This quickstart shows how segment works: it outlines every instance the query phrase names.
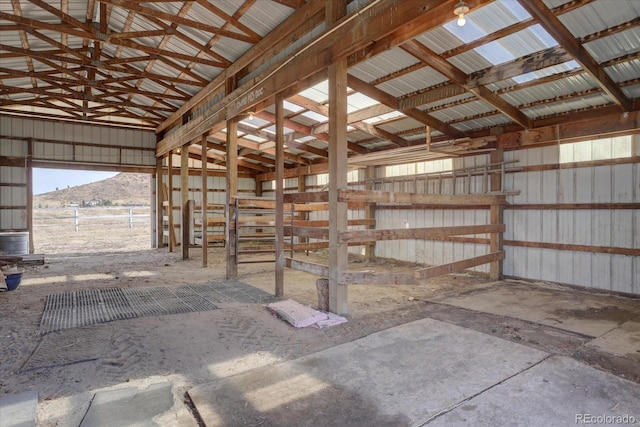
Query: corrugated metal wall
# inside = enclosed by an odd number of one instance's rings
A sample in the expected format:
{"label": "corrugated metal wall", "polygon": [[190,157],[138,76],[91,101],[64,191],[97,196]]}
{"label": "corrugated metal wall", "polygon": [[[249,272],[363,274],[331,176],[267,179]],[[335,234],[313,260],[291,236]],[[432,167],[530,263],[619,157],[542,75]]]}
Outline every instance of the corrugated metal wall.
{"label": "corrugated metal wall", "polygon": [[[640,249],[640,210],[623,208],[607,209],[531,209],[505,210],[506,240],[634,249]],[[576,167],[508,174],[509,186],[521,190],[521,195],[509,197],[509,203],[520,205],[535,204],[591,204],[636,203],[640,202],[640,163],[635,163],[582,167]],[[541,248],[507,246],[504,274],[511,276],[564,283],[630,293],[640,294],[640,257],[627,255]],[[505,153],[505,159],[520,159],[519,166],[534,166],[558,162],[558,146],[553,146]],[[636,154],[640,142],[636,136]]]}
{"label": "corrugated metal wall", "polygon": [[27,182],[27,159],[29,151],[29,144],[32,144],[32,163],[34,167],[49,167],[72,168],[74,164],[80,166],[117,168],[123,166],[134,168],[142,167],[149,169],[155,166],[155,133],[147,131],[100,126],[94,126],[54,121],[0,116],[0,231],[14,230],[27,231],[27,199],[28,195]]}
{"label": "corrugated metal wall", "polygon": [[57,121],[41,120],[2,116],[0,120],[0,137],[23,138],[23,140],[7,139],[1,140],[1,145],[26,145],[26,139],[33,138],[33,159],[36,166],[40,162],[54,164],[58,162],[66,165],[70,163],[143,167],[155,166],[155,149],[156,139],[155,132],[132,129],[87,125]]}
{"label": "corrugated metal wall", "polygon": [[11,164],[0,165],[0,231],[27,231],[27,170],[24,160],[27,154],[27,146],[24,144],[5,143],[7,142],[0,140],[0,158],[3,157],[15,159]]}
{"label": "corrugated metal wall", "polygon": [[[520,190],[521,194],[507,197],[508,204],[519,205],[518,209],[506,207],[504,216],[506,226],[505,241],[514,241],[512,245],[505,244],[504,275],[529,279],[549,281],[630,293],[640,294],[640,257],[630,255],[603,253],[607,248],[640,249],[640,210],[618,205],[609,209],[608,204],[636,204],[640,202],[640,163],[629,162],[618,164],[592,165],[591,159],[574,158],[577,163],[558,165],[560,145],[505,152],[504,161],[519,160],[514,166],[525,170],[506,173],[505,190]],[[411,240],[403,241],[377,242],[376,256],[436,265],[488,253],[488,244]],[[378,208],[376,212],[377,228],[427,227],[484,224],[489,222],[489,210],[436,210],[390,209]],[[454,168],[460,168],[489,164],[488,155],[455,159]],[[582,250],[565,250],[520,246],[529,242],[571,245],[580,245]],[[383,184],[376,189],[387,191],[413,191],[412,182]],[[482,187],[482,177],[473,177],[471,186],[477,189]],[[640,137],[634,136],[633,141],[636,157],[640,152]],[[456,190],[462,192],[466,184],[464,179],[458,179]],[[550,206],[529,209],[524,205],[543,204]],[[451,192],[450,178],[444,187],[444,192]],[[480,266],[477,271],[488,271],[488,266]],[[599,204],[595,210],[588,207],[593,204]],[[422,191],[424,186],[418,183],[418,191]],[[579,208],[566,206],[580,204]]]}

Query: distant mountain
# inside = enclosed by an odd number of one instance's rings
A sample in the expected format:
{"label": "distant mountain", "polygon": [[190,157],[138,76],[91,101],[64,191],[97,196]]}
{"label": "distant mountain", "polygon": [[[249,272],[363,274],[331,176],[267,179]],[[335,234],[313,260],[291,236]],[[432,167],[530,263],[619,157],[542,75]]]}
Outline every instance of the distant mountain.
{"label": "distant mountain", "polygon": [[57,207],[73,205],[83,206],[136,205],[150,205],[150,174],[121,173],[113,177],[91,183],[58,190],[34,196],[34,208]]}

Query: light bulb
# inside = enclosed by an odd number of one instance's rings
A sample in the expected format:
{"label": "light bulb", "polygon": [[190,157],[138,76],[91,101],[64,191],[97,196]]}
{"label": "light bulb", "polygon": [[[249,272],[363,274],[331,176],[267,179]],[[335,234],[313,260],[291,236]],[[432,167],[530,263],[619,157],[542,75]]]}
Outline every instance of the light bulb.
{"label": "light bulb", "polygon": [[456,4],[454,10],[454,14],[458,16],[457,25],[461,27],[465,25],[466,21],[465,17],[465,13],[468,13],[470,9],[468,4],[464,1],[460,1],[460,2]]}
{"label": "light bulb", "polygon": [[252,112],[254,111],[250,111],[249,114],[249,120],[253,120],[254,113]]}

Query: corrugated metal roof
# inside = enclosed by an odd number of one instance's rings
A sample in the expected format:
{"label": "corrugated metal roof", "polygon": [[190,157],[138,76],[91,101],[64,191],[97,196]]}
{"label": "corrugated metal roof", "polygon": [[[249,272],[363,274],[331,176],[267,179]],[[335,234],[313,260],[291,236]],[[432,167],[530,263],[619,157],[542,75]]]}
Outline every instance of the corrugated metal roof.
{"label": "corrugated metal roof", "polygon": [[386,131],[394,133],[399,133],[411,129],[420,127],[423,128],[426,126],[424,124],[414,119],[409,117],[405,117],[405,118],[390,122],[378,125],[380,128]]}
{"label": "corrugated metal roof", "polygon": [[394,48],[350,68],[348,73],[362,80],[369,82],[393,73],[394,72],[403,69],[420,62],[420,61],[400,48]]}
{"label": "corrugated metal roof", "polygon": [[491,67],[493,64],[486,59],[479,53],[474,50],[470,50],[472,51],[465,52],[452,57],[447,60],[464,72],[468,74]]}
{"label": "corrugated metal roof", "polygon": [[595,106],[601,106],[611,104],[611,101],[609,97],[603,94],[595,94],[597,95],[586,96],[578,99],[566,100],[554,103],[527,108],[522,110],[527,115],[532,118],[546,117],[577,110],[578,111]]}
{"label": "corrugated metal roof", "polygon": [[480,129],[484,129],[508,124],[513,121],[506,116],[501,114],[498,114],[490,116],[484,117],[471,120],[454,124],[453,127],[459,130],[464,132],[469,131]]}
{"label": "corrugated metal roof", "polygon": [[490,112],[495,111],[495,107],[492,106],[483,101],[478,100],[454,106],[441,110],[429,112],[429,114],[435,118],[444,122],[449,122]]}
{"label": "corrugated metal roof", "polygon": [[584,44],[585,49],[592,55],[595,60],[599,63],[625,55],[629,53],[640,51],[640,38],[637,29],[632,29],[621,33],[611,35],[607,37]]}
{"label": "corrugated metal roof", "polygon": [[413,92],[440,84],[449,80],[449,79],[430,67],[425,67],[418,70],[383,83],[377,87],[396,97],[400,97]]}
{"label": "corrugated metal roof", "polygon": [[516,106],[527,104],[547,99],[553,99],[559,96],[568,95],[585,91],[591,89],[600,87],[586,72],[579,75],[570,77],[555,81],[503,94],[501,97],[509,103]]}
{"label": "corrugated metal roof", "polygon": [[614,81],[618,82],[622,82],[629,81],[635,79],[640,78],[640,59],[636,59],[631,61],[609,67],[605,69]]}
{"label": "corrugated metal roof", "polygon": [[616,0],[614,1],[607,0],[603,1],[594,1],[560,16],[559,19],[576,38],[580,38],[632,20],[640,16],[640,3],[636,0]]}
{"label": "corrugated metal roof", "polygon": [[[276,2],[268,2],[258,1],[238,20],[243,24],[262,36],[265,36],[275,28],[295,11],[291,8],[281,5]],[[236,3],[242,4],[245,2],[240,0],[232,0]]]}

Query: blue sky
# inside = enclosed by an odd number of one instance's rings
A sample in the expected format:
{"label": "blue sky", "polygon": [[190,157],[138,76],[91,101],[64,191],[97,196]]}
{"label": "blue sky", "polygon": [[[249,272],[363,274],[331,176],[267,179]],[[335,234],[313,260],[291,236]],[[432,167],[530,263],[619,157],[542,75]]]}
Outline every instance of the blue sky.
{"label": "blue sky", "polygon": [[82,171],[34,168],[33,173],[33,185],[34,195],[42,194],[60,189],[66,188],[67,186],[72,187],[106,179],[114,176],[119,173],[117,172]]}

